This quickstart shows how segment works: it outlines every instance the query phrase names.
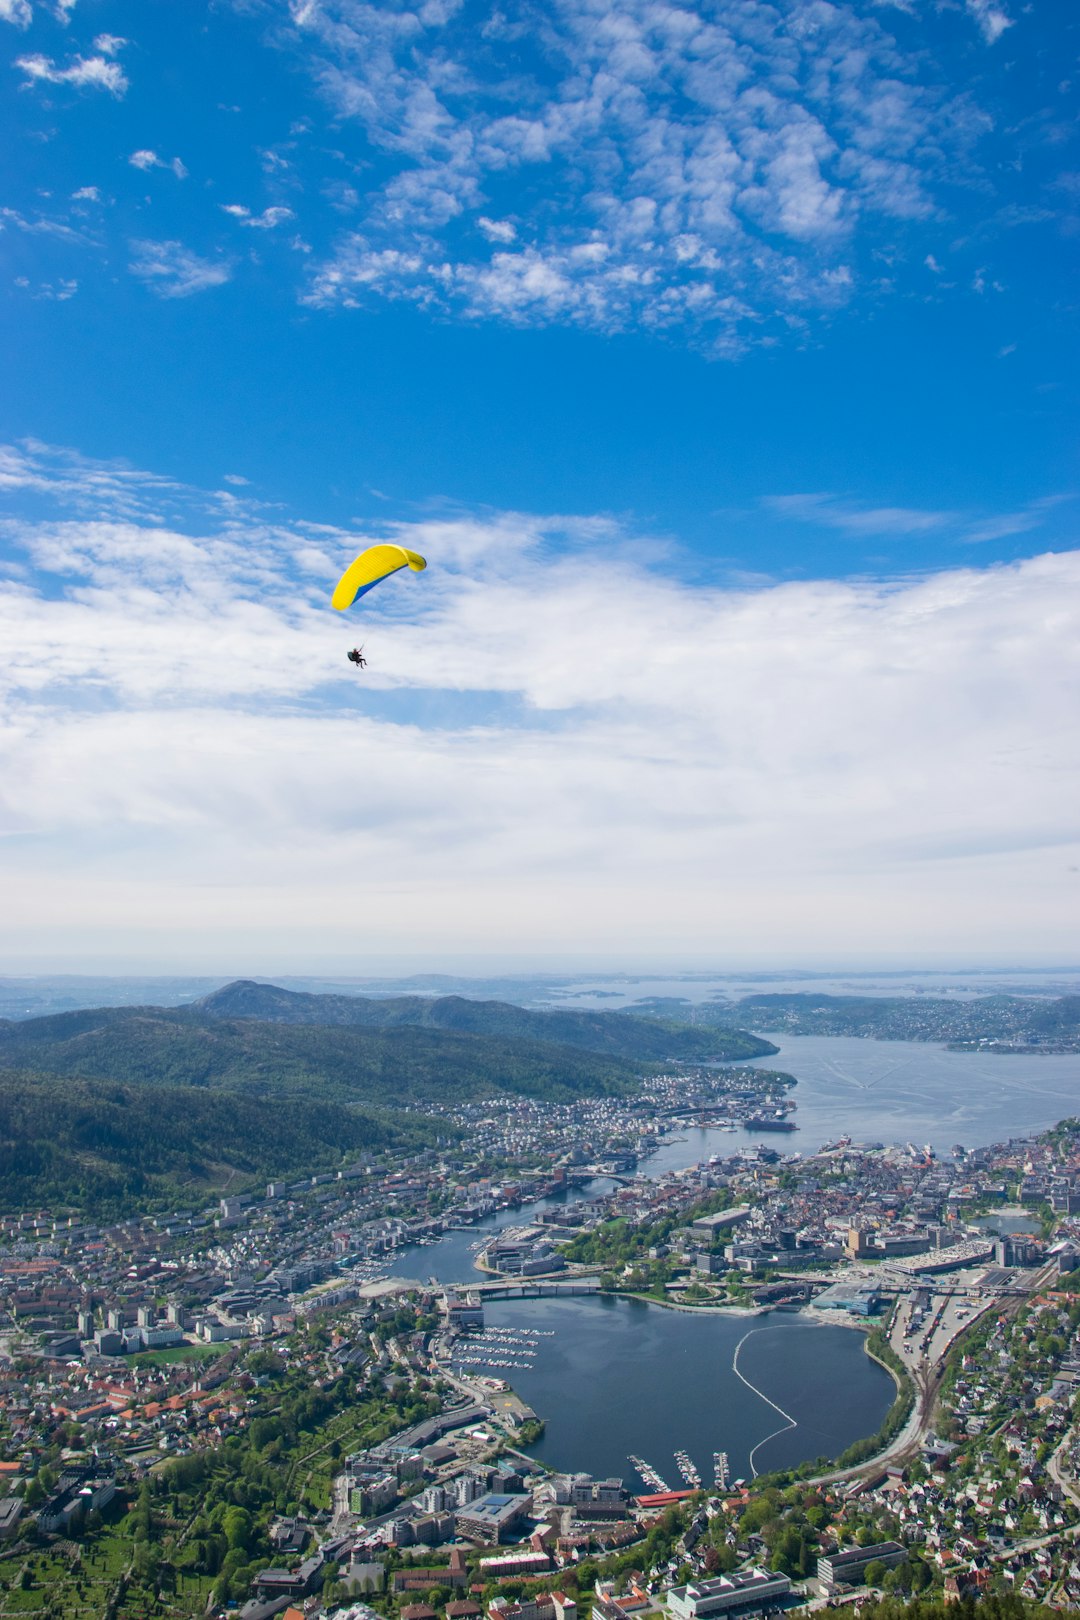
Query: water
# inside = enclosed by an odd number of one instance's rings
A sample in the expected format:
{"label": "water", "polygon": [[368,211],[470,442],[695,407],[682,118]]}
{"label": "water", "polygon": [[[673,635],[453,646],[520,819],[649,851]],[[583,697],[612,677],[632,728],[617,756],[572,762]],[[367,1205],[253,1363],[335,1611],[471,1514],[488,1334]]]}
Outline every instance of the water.
{"label": "water", "polygon": [[[681,1485],[672,1452],[688,1450],[707,1484],[712,1478],[712,1451],[727,1450],[734,1475],[767,1470],[838,1452],[854,1440],[876,1431],[893,1397],[892,1380],[864,1354],[862,1335],[847,1328],[823,1326],[786,1313],[750,1318],[712,1314],[694,1315],[611,1297],[489,1303],[485,1313],[491,1325],[555,1328],[555,1338],[542,1338],[533,1368],[512,1370],[512,1385],[549,1425],[533,1454],[555,1467],[630,1478],[628,1454],[643,1456],[674,1486]],[[780,1053],[759,1063],[795,1074],[798,1132],[769,1134],[686,1127],[639,1168],[654,1177],[762,1139],[780,1151],[809,1153],[844,1133],[858,1140],[929,1143],[946,1155],[955,1141],[973,1147],[1042,1129],[1080,1109],[1080,1057],[957,1053],[926,1043],[783,1035],[774,1037]],[[505,1226],[526,1222],[534,1205],[493,1215],[432,1245],[401,1251],[390,1268],[394,1275],[451,1282],[479,1280],[474,1264],[477,1243]],[[547,1204],[593,1196],[606,1182],[557,1194]],[[741,1382],[731,1364],[741,1340],[738,1369],[756,1390]]]}
{"label": "water", "polygon": [[[848,1328],[817,1325],[787,1312],[753,1317],[679,1312],[610,1296],[490,1303],[484,1313],[490,1326],[555,1329],[554,1338],[540,1338],[534,1366],[510,1373],[514,1389],[548,1424],[531,1454],[559,1469],[625,1477],[632,1489],[646,1489],[626,1459],[634,1453],[653,1465],[673,1488],[685,1488],[672,1453],[687,1450],[707,1485],[713,1480],[713,1451],[728,1451],[733,1477],[751,1476],[751,1455],[759,1473],[825,1455],[834,1456],[855,1440],[877,1431],[895,1395],[891,1377],[865,1355],[863,1335]],[[738,1348],[738,1369],[760,1394],[742,1384],[732,1366]]]}
{"label": "water", "polygon": [[[1043,1130],[1080,1109],[1080,1056],[954,1052],[932,1043],[875,1041],[857,1037],[776,1036],[769,1037],[781,1051],[757,1064],[787,1071],[796,1077],[797,1133],[778,1134],[768,1139],[783,1152],[811,1152],[844,1133],[859,1141],[931,1143],[939,1153],[947,1153],[955,1142],[972,1148]],[[714,1143],[701,1157],[725,1150]],[[715,1141],[729,1144],[737,1139],[720,1134]]]}
{"label": "water", "polygon": [[973,1219],[970,1224],[989,1234],[996,1236],[1013,1236],[1021,1233],[1041,1237],[1041,1223],[1035,1216],[1027,1212],[999,1211],[986,1216]]}
{"label": "water", "polygon": [[484,1280],[475,1267],[476,1252],[492,1235],[506,1227],[525,1224],[542,1208],[570,1203],[599,1195],[610,1187],[610,1181],[601,1177],[582,1186],[575,1186],[518,1209],[501,1210],[464,1229],[449,1232],[431,1245],[410,1245],[399,1251],[388,1267],[389,1275],[425,1281],[432,1277],[444,1284]]}
{"label": "water", "polygon": [[[1074,966],[1053,969],[983,968],[910,971],[868,970],[841,972],[800,971],[654,974],[591,975],[582,979],[551,980],[533,985],[534,1004],[602,1008],[633,1008],[658,997],[692,1004],[731,1000],[758,993],[802,993],[894,997],[922,996],[967,998],[996,994],[1057,996],[1076,993],[1080,985],[1080,971]],[[501,987],[505,999],[515,1000],[513,980]]]}
{"label": "water", "polygon": [[[864,1354],[862,1335],[847,1328],[821,1326],[785,1312],[761,1317],[675,1311],[633,1300],[593,1297],[487,1302],[485,1320],[492,1327],[554,1329],[554,1337],[541,1336],[533,1367],[508,1372],[514,1388],[548,1425],[532,1455],[559,1469],[625,1477],[637,1489],[627,1458],[633,1452],[655,1465],[674,1488],[683,1488],[672,1453],[685,1448],[707,1484],[712,1481],[712,1451],[727,1450],[734,1477],[795,1464],[822,1454],[835,1455],[852,1441],[877,1430],[894,1396],[891,1378]],[[601,1179],[515,1210],[502,1210],[463,1230],[449,1232],[434,1244],[404,1248],[388,1267],[392,1275],[450,1283],[477,1280],[476,1251],[495,1231],[528,1221],[534,1209],[594,1196],[608,1185]],[[697,1138],[721,1133],[689,1131],[641,1166],[653,1176],[701,1158]],[[755,1389],[742,1382],[732,1366],[737,1350],[739,1370]]]}

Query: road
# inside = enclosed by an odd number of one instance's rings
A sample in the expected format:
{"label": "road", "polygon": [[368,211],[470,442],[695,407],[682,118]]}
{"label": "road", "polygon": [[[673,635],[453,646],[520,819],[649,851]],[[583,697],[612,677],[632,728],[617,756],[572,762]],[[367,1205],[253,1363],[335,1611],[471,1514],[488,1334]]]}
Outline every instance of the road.
{"label": "road", "polygon": [[1047,1465],[1050,1476],[1061,1488],[1075,1506],[1080,1509],[1080,1494],[1075,1477],[1068,1465],[1068,1460],[1071,1449],[1078,1439],[1075,1428],[1070,1428],[1054,1452]]}
{"label": "road", "polygon": [[948,1354],[960,1334],[990,1310],[1013,1316],[1033,1294],[1050,1285],[1057,1275],[1056,1262],[1050,1262],[1035,1273],[1025,1273],[1026,1287],[989,1296],[979,1308],[972,1308],[969,1298],[954,1291],[931,1295],[929,1306],[915,1332],[910,1332],[915,1299],[902,1299],[894,1316],[889,1343],[903,1362],[914,1387],[915,1399],[912,1411],[902,1430],[880,1454],[858,1465],[818,1476],[810,1483],[833,1483],[880,1474],[884,1469],[911,1461],[933,1430],[937,1405],[948,1364]]}

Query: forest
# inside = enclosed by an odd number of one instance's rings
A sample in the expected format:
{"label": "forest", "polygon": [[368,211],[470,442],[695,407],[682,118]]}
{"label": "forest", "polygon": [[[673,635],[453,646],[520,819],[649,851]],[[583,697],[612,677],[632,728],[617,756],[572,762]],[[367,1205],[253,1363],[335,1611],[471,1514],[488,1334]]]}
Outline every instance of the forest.
{"label": "forest", "polygon": [[[234,1182],[238,1186],[284,1173],[307,1173],[339,1167],[344,1156],[391,1147],[423,1147],[434,1139],[434,1126],[418,1115],[392,1117],[388,1112],[284,1095],[270,1108],[256,1098],[232,1091],[170,1085],[127,1085],[109,1080],[60,1077],[32,1071],[0,1069],[0,1212],[69,1206],[92,1218],[111,1218],[139,1209],[182,1204]],[[439,1122],[442,1135],[453,1134],[446,1122]]]}

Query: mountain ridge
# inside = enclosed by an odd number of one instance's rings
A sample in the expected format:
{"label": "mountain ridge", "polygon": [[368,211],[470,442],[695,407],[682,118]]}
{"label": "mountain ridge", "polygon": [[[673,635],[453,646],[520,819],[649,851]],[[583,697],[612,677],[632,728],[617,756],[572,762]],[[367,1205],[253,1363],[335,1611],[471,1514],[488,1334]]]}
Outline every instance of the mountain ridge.
{"label": "mountain ridge", "polygon": [[777,1052],[773,1043],[731,1027],[699,1029],[678,1022],[620,1011],[556,1009],[537,1011],[494,1000],[476,1000],[456,995],[439,997],[407,996],[384,998],[293,991],[251,980],[236,980],[190,1005],[206,1015],[250,1019],[273,1023],[378,1028],[409,1027],[537,1040],[639,1061],[740,1061]]}

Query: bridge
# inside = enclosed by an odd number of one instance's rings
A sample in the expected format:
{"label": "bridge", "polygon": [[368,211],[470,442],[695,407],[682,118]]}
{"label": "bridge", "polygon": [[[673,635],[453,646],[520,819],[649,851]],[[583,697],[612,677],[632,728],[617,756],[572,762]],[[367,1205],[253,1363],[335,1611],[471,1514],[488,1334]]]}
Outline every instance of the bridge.
{"label": "bridge", "polygon": [[587,1165],[568,1168],[566,1174],[566,1181],[571,1184],[582,1185],[592,1180],[607,1179],[624,1186],[645,1180],[636,1173],[622,1169],[617,1170],[599,1165]]}
{"label": "bridge", "polygon": [[476,1283],[453,1285],[447,1288],[447,1293],[478,1296],[482,1299],[538,1298],[593,1294],[599,1290],[600,1276],[579,1276],[574,1278],[548,1279],[520,1279],[508,1278]]}

